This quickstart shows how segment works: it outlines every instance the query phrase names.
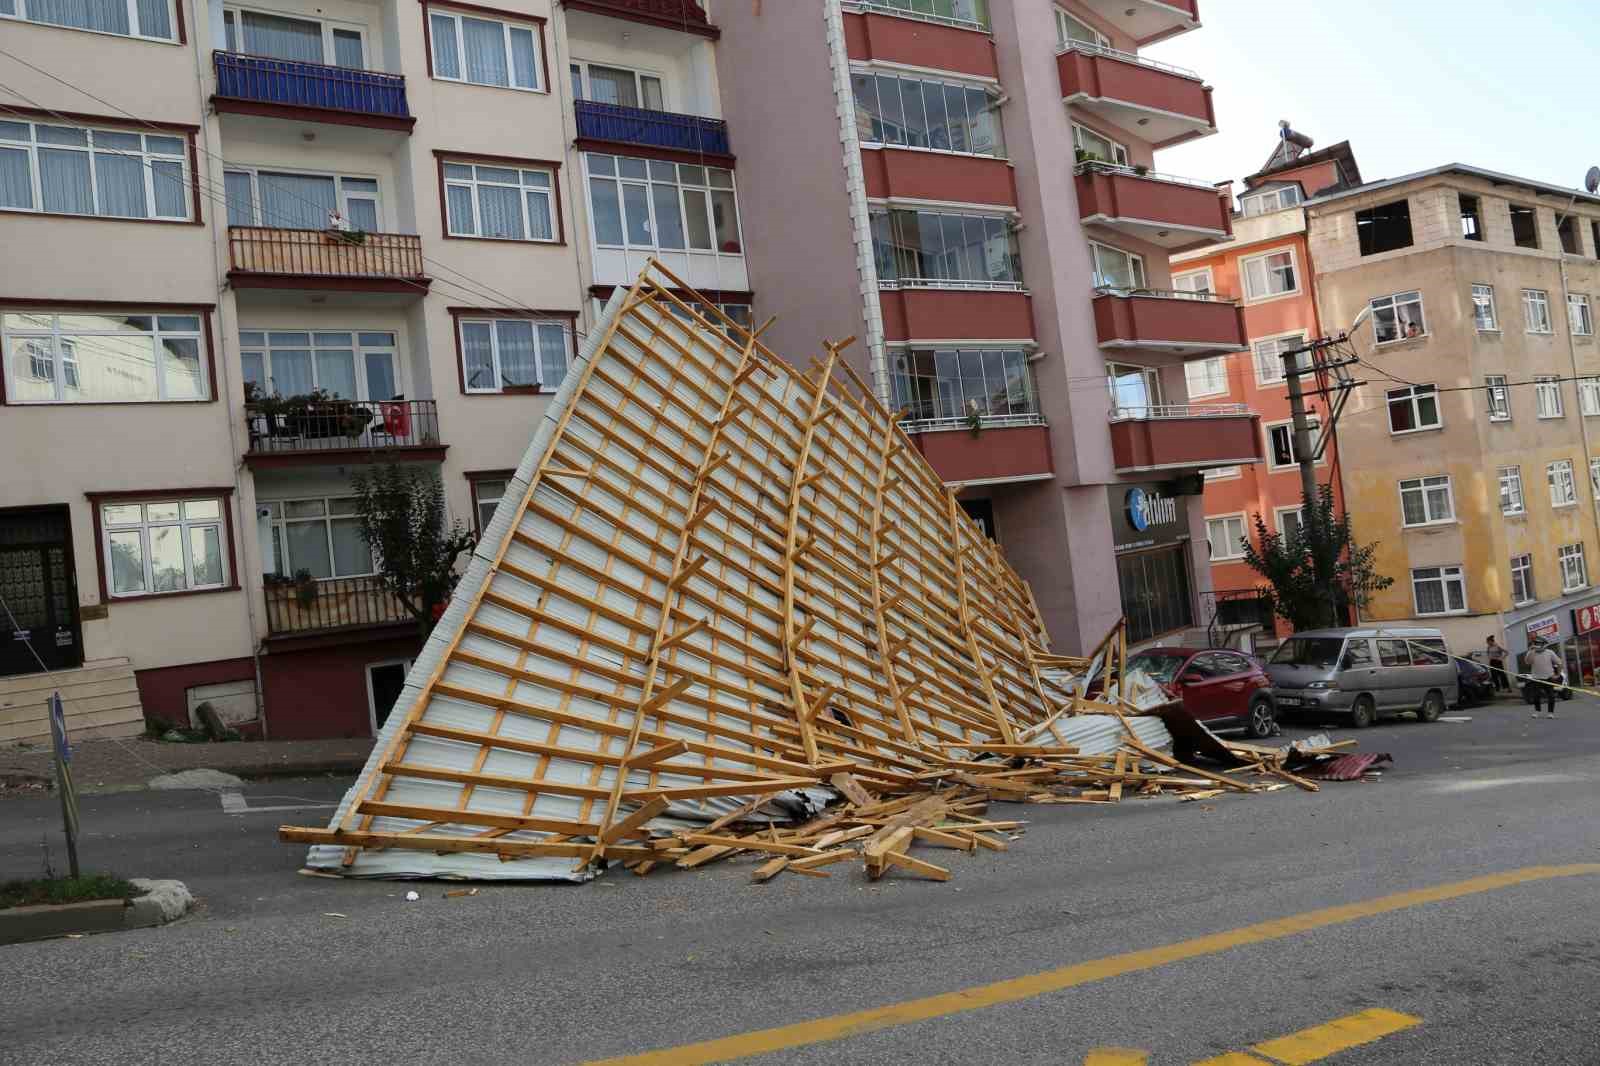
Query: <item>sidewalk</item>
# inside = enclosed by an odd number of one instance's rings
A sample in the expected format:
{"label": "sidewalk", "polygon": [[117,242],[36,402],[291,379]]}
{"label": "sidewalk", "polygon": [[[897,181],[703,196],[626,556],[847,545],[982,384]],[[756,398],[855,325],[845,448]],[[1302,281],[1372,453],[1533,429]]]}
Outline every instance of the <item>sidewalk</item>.
{"label": "sidewalk", "polygon": [[[208,743],[168,743],[143,738],[86,740],[73,745],[72,772],[80,792],[112,792],[145,788],[150,778],[183,770],[208,768],[248,778],[253,777],[327,773],[356,774],[365,763],[373,743],[371,738],[324,740]],[[54,774],[49,746],[0,747],[0,797],[38,780],[50,780]],[[37,787],[23,790],[37,795]]]}

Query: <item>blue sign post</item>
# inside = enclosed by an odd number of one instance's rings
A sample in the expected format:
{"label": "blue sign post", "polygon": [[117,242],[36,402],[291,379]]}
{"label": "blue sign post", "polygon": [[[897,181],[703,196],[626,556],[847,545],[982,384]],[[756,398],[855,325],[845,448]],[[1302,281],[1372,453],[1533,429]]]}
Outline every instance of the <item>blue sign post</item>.
{"label": "blue sign post", "polygon": [[79,828],[78,801],[70,770],[71,750],[67,737],[64,709],[60,695],[56,691],[47,701],[52,735],[56,783],[61,802],[71,876],[75,879],[81,876],[76,844]]}

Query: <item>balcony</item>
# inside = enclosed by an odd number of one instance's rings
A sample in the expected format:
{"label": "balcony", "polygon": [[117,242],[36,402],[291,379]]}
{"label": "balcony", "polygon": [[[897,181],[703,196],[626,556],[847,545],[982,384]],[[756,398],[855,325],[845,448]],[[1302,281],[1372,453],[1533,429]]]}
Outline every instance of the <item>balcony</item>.
{"label": "balcony", "polygon": [[1029,294],[1018,284],[1006,282],[966,282],[902,278],[897,281],[881,281],[879,298],[886,340],[953,339],[1026,340],[1034,337]]}
{"label": "balcony", "polygon": [[420,239],[417,235],[310,230],[232,225],[229,229],[230,268],[227,277],[234,289],[261,289],[396,293],[416,300],[424,296],[432,280],[424,274]]}
{"label": "balcony", "polygon": [[999,78],[996,50],[987,25],[964,19],[943,19],[931,14],[931,4],[918,13],[911,4],[880,0],[858,0],[844,5],[844,37],[850,61],[900,64],[986,78]]}
{"label": "balcony", "polygon": [[1200,26],[1196,0],[1080,0],[1081,4],[1097,15],[1106,23],[1131,36],[1140,48],[1197,28]]}
{"label": "balcony", "polygon": [[333,578],[301,582],[268,574],[263,592],[269,638],[293,637],[386,626],[417,626],[414,618],[392,594],[383,588],[377,577]]}
{"label": "balcony", "polygon": [[1232,235],[1231,209],[1213,186],[1189,179],[1100,162],[1084,162],[1075,168],[1075,184],[1081,221],[1105,226],[1135,239],[1174,251],[1197,247],[1225,239]]}
{"label": "balcony", "polygon": [[1073,42],[1056,56],[1064,101],[1092,113],[1116,127],[1126,129],[1151,142],[1158,149],[1216,132],[1211,89],[1193,72],[1093,44]]}
{"label": "balcony", "polygon": [[646,147],[669,153],[681,153],[679,161],[732,167],[735,161],[731,151],[726,121],[718,119],[576,99],[574,106],[577,129],[577,144],[580,149],[625,153],[629,147]]}
{"label": "balcony", "polygon": [[1248,348],[1242,308],[1234,301],[1207,294],[1144,289],[1131,290],[1104,288],[1098,289],[1092,303],[1100,348],[1139,348],[1170,351],[1195,359]]}
{"label": "balcony", "polygon": [[1041,416],[1035,414],[982,416],[978,431],[974,432],[967,418],[930,419],[901,423],[920,452],[947,485],[1025,481],[1043,479],[1054,475],[1048,430]]}
{"label": "balcony", "polygon": [[880,200],[929,200],[998,206],[1015,207],[1018,201],[1013,167],[1003,158],[907,149],[886,145],[880,148],[862,149],[861,155],[866,191],[869,198]]}
{"label": "balcony", "polygon": [[404,77],[385,73],[221,51],[213,52],[217,89],[211,101],[217,111],[343,125],[351,125],[410,133],[415,122],[407,107]]}
{"label": "balcony", "polygon": [[1115,469],[1122,474],[1164,471],[1196,471],[1214,467],[1254,463],[1261,460],[1259,417],[1242,404],[1188,404],[1114,408],[1110,415],[1110,431]]}
{"label": "balcony", "polygon": [[243,405],[249,441],[244,462],[253,468],[370,462],[418,461],[443,461],[447,447],[442,443],[435,400],[352,401],[325,399],[316,396],[256,399]]}
{"label": "balcony", "polygon": [[720,29],[709,22],[707,15],[698,0],[564,0],[564,7],[570,10],[584,11],[648,25],[652,25],[715,39],[720,38]]}

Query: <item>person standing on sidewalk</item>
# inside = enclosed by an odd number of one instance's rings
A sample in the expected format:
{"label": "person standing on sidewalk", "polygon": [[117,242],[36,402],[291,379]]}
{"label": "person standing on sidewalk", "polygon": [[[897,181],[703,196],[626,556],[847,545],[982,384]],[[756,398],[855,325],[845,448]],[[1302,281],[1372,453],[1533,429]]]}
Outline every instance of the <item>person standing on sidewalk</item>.
{"label": "person standing on sidewalk", "polygon": [[1507,655],[1505,647],[1497,643],[1495,636],[1489,635],[1486,641],[1485,653],[1495,688],[1497,692],[1511,692],[1511,686],[1505,667]]}
{"label": "person standing on sidewalk", "polygon": [[1541,642],[1529,655],[1527,672],[1532,679],[1529,684],[1530,701],[1533,706],[1532,716],[1538,718],[1541,699],[1548,702],[1548,717],[1556,718],[1555,708],[1561,671],[1561,662],[1553,650]]}

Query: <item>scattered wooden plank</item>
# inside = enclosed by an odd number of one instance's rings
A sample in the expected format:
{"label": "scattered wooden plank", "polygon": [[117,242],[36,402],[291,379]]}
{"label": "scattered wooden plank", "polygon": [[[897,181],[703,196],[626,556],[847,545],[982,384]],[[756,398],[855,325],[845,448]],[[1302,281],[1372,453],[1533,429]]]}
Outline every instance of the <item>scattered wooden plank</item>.
{"label": "scattered wooden plank", "polygon": [[938,881],[948,881],[951,875],[948,869],[913,858],[900,851],[893,851],[885,853],[884,860],[887,865],[904,869]]}
{"label": "scattered wooden plank", "polygon": [[787,856],[778,856],[759,866],[753,871],[751,879],[753,883],[763,883],[773,878],[792,862]]}

